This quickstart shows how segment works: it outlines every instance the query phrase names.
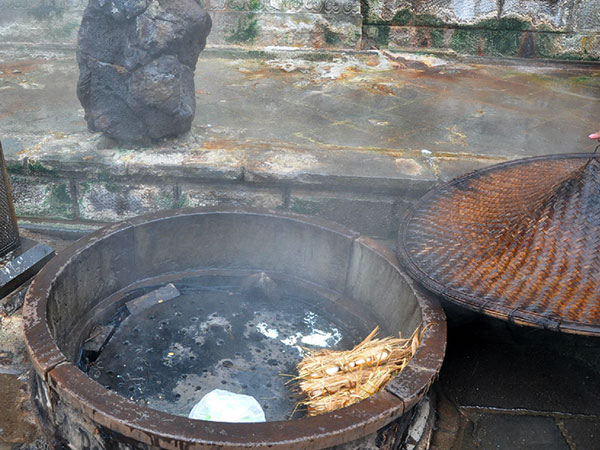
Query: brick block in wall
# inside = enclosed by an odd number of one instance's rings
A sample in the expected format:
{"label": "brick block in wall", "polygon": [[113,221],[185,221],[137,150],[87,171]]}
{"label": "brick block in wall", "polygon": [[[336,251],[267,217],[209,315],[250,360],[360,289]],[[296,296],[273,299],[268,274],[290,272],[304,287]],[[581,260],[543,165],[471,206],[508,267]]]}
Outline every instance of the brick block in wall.
{"label": "brick block in wall", "polygon": [[79,212],[82,220],[109,222],[119,221],[149,212],[179,207],[173,186],[166,184],[161,186],[138,184],[133,185],[110,182],[90,182],[79,182],[77,188]]}
{"label": "brick block in wall", "polygon": [[240,206],[273,209],[277,209],[282,207],[284,202],[283,197],[283,190],[279,188],[255,188],[240,184],[218,185],[201,185],[182,185],[180,189],[180,202],[182,207],[203,207],[226,206]]}
{"label": "brick block in wall", "polygon": [[369,236],[388,239],[392,238],[396,235],[399,224],[399,212],[406,204],[402,201],[400,205],[392,197],[350,193],[294,190],[290,194],[288,210],[298,213],[322,217],[344,225],[353,230]]}
{"label": "brick block in wall", "polygon": [[73,201],[71,185],[70,181],[66,179],[60,180],[50,180],[34,176],[24,176],[12,174],[10,178],[16,213],[18,217],[27,217],[61,219],[72,219],[76,218],[76,212],[73,206]]}

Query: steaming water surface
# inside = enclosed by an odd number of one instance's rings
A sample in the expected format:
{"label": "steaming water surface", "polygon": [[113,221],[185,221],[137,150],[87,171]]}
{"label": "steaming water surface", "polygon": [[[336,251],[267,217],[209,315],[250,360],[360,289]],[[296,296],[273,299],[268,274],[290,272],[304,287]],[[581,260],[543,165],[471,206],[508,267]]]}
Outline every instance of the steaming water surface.
{"label": "steaming water surface", "polygon": [[[174,299],[158,304],[122,320],[96,361],[90,364],[88,372],[93,379],[135,402],[170,413],[187,416],[193,407],[205,394],[217,388],[254,396],[262,406],[268,421],[289,419],[300,399],[293,384],[293,376],[306,348],[348,349],[355,345],[369,332],[373,324],[365,313],[349,312],[350,308],[344,300],[290,280],[277,279],[279,295],[275,298],[254,291],[252,295],[240,291],[243,278],[233,277],[191,278],[173,282],[182,295]],[[293,417],[300,417],[304,414],[300,408]]]}

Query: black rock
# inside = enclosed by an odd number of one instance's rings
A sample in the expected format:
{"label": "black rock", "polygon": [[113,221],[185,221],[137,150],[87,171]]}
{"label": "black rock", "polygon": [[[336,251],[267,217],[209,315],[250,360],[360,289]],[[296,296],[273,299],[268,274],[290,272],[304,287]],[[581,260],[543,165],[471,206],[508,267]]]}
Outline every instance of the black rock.
{"label": "black rock", "polygon": [[277,283],[264,272],[260,272],[249,276],[244,279],[240,287],[240,290],[245,297],[250,298],[265,298],[271,302],[275,302],[279,301],[281,297],[281,293],[277,284]]}
{"label": "black rock", "polygon": [[175,136],[189,131],[195,112],[195,91],[193,75],[199,54],[204,48],[212,23],[209,15],[199,4],[199,0],[90,0],[84,14],[79,32],[77,56],[80,71],[77,92],[80,101],[85,110],[85,117],[90,131],[101,131],[111,138],[123,143],[147,143],[166,137]]}

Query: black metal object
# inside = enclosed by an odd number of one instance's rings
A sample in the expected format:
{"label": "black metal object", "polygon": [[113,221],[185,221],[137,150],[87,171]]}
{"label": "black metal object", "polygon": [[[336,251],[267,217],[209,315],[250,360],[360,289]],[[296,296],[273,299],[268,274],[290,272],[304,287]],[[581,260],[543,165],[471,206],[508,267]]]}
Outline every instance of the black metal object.
{"label": "black metal object", "polygon": [[36,242],[32,240],[24,238],[19,238],[20,246],[0,260],[0,298],[4,297],[16,289],[23,284],[38,272],[54,255],[54,250],[46,244]]}
{"label": "black metal object", "polygon": [[53,249],[45,244],[38,243],[29,239],[20,238],[10,185],[1,143],[0,144],[0,271],[0,300],[26,282],[40,270],[43,266],[54,254]]}
{"label": "black metal object", "polygon": [[19,246],[20,242],[17,223],[7,171],[1,143],[0,144],[0,163],[1,169],[0,192],[0,257],[5,255]]}

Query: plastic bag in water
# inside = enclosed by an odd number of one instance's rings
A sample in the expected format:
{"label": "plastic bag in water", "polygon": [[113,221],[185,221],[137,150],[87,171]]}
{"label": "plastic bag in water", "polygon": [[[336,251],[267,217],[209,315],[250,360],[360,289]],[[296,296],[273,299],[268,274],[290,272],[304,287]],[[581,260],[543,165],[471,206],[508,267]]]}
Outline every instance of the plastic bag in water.
{"label": "plastic bag in water", "polygon": [[266,420],[264,412],[258,402],[254,397],[246,395],[234,393],[219,389],[215,389],[203,397],[193,408],[189,415],[190,419],[237,423],[250,422],[265,422]]}

